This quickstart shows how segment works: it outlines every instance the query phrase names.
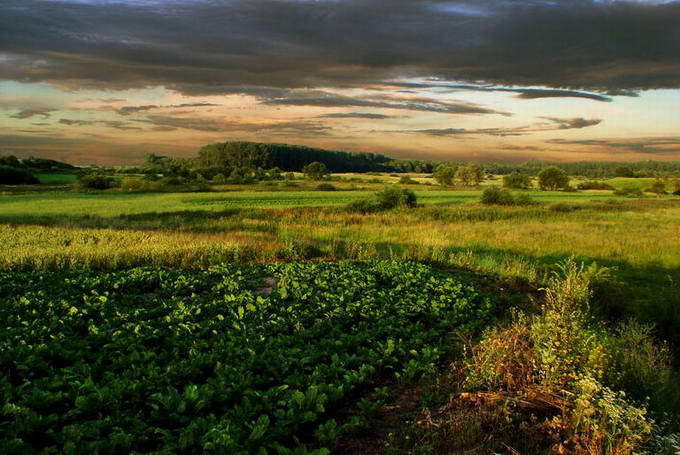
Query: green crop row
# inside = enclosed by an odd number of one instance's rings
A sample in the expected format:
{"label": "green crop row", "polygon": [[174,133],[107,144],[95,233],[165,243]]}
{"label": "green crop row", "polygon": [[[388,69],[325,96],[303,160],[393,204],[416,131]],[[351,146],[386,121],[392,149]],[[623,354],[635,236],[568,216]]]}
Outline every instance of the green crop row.
{"label": "green crop row", "polygon": [[216,266],[198,271],[146,268],[107,273],[78,271],[13,273],[0,273],[0,454],[100,453],[271,454],[327,453],[323,446],[346,427],[356,427],[357,419],[336,423],[334,409],[350,404],[387,375],[405,382],[435,367],[451,330],[477,330],[488,321],[493,308],[490,300],[468,283],[413,262],[373,261],[362,263],[278,263],[247,266]]}

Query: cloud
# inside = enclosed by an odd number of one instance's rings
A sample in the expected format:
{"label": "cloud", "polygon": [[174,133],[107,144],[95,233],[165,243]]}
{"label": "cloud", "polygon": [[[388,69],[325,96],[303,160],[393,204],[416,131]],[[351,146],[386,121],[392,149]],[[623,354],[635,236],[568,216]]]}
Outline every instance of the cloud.
{"label": "cloud", "polygon": [[318,115],[317,118],[345,118],[368,119],[385,119],[394,118],[394,116],[387,115],[374,113],[369,113],[352,112],[348,113],[330,113]]}
{"label": "cloud", "polygon": [[181,117],[158,115],[149,115],[147,120],[136,120],[139,122],[152,124],[156,127],[167,128],[186,129],[205,132],[248,132],[255,133],[264,132],[275,135],[297,135],[301,137],[310,136],[329,136],[332,128],[316,122],[308,121],[262,122],[249,122],[233,121],[210,118],[188,117]]}
{"label": "cloud", "polygon": [[[524,88],[502,87],[487,86],[470,84],[450,83],[402,82],[382,82],[382,85],[417,89],[462,90],[488,92],[503,92],[516,93],[518,98],[527,99],[554,98],[580,98],[606,102],[611,102],[612,98],[601,94],[575,90],[538,88]],[[637,96],[635,92],[618,90],[616,91],[610,91],[606,94],[613,96]]]}
{"label": "cloud", "polygon": [[[638,2],[582,0],[425,0],[347,0],[343,1],[255,0],[170,0],[163,2],[105,2],[62,0],[4,0],[0,6],[0,42],[4,43],[0,79],[26,82],[47,81],[66,87],[128,88],[161,85],[190,94],[262,93],[282,88],[360,87],[373,82],[404,77],[438,77],[444,80],[494,84],[504,87],[543,87],[547,90],[512,89],[522,98],[569,96],[605,101],[606,93],[626,93],[631,90],[680,87],[680,35],[676,32],[680,17],[680,2]],[[590,90],[604,95],[582,93],[577,90]]]}
{"label": "cloud", "polygon": [[260,103],[270,105],[307,106],[336,108],[340,107],[364,107],[418,111],[452,114],[497,114],[505,116],[512,116],[506,112],[490,109],[476,104],[463,102],[445,102],[430,98],[418,97],[396,97],[386,96],[356,97],[344,96],[326,92],[310,91],[308,92],[300,92],[298,96],[267,99]]}
{"label": "cloud", "polygon": [[137,113],[151,110],[162,109],[172,109],[177,108],[196,107],[219,106],[221,105],[219,104],[203,102],[194,102],[192,103],[186,103],[171,105],[151,105],[129,106],[124,106],[116,111],[121,115],[129,115]]}
{"label": "cloud", "polygon": [[548,120],[553,123],[557,124],[557,129],[577,129],[584,128],[597,125],[603,121],[600,119],[570,118],[541,117],[540,118]]}
{"label": "cloud", "polygon": [[11,118],[20,119],[26,119],[31,118],[35,116],[40,116],[45,119],[49,118],[52,114],[49,114],[57,109],[41,108],[35,108],[33,109],[24,109],[15,114],[10,116]]}
{"label": "cloud", "polygon": [[579,146],[586,149],[592,148],[596,152],[605,151],[609,153],[634,153],[654,155],[663,155],[676,154],[680,152],[680,137],[645,137],[641,138],[613,139],[591,139],[577,140],[553,139],[546,141],[551,144],[562,145]]}
{"label": "cloud", "polygon": [[57,123],[69,126],[85,126],[102,125],[107,127],[116,129],[121,130],[142,130],[143,128],[131,125],[127,122],[119,121],[99,120],[95,121],[89,120],[75,120],[71,119],[61,118]]}
{"label": "cloud", "polygon": [[532,133],[549,131],[573,129],[579,129],[597,125],[601,123],[602,119],[568,118],[540,117],[542,119],[548,120],[550,123],[543,122],[525,126],[504,128],[480,128],[474,129],[454,128],[425,129],[401,131],[407,133],[414,133],[425,134],[433,136],[497,136],[501,137],[512,136],[521,136]]}

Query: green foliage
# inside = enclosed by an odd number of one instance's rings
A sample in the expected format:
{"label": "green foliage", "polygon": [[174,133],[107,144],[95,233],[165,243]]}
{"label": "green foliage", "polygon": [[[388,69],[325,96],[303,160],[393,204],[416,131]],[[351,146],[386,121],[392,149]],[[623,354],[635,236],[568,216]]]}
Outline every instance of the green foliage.
{"label": "green foliage", "polygon": [[325,177],[329,175],[328,169],[324,163],[318,162],[313,162],[304,166],[302,170],[306,177],[313,180],[321,180]]}
{"label": "green foliage", "polygon": [[538,175],[538,183],[540,188],[546,190],[551,190],[566,189],[569,185],[569,178],[565,170],[555,166],[550,166],[541,170],[541,171]]}
{"label": "green foliage", "polygon": [[421,183],[411,178],[410,176],[406,175],[404,176],[402,176],[399,180],[399,184],[418,184]]}
{"label": "green foliage", "polygon": [[650,186],[646,191],[649,192],[657,194],[666,194],[666,186],[664,182],[660,179],[657,178]]}
{"label": "green foliage", "polygon": [[508,190],[495,186],[492,186],[485,188],[481,195],[480,202],[486,205],[532,205],[537,203],[527,194],[522,194],[514,195]]}
{"label": "green foliage", "polygon": [[526,189],[531,188],[532,184],[531,179],[528,175],[522,174],[518,172],[513,172],[513,173],[503,176],[503,186],[507,188],[518,189]]}
{"label": "green foliage", "polygon": [[417,198],[414,192],[408,189],[403,188],[397,185],[390,185],[385,187],[375,195],[380,208],[387,210],[400,207],[415,207],[417,204]]}
{"label": "green foliage", "polygon": [[577,185],[577,189],[582,190],[614,190],[615,188],[610,185],[606,183],[601,181],[592,180],[590,181],[582,182]]}
{"label": "green foliage", "polygon": [[449,186],[453,184],[454,179],[456,176],[456,169],[453,167],[445,165],[440,165],[433,174],[433,178],[442,186]]}
{"label": "green foliage", "polygon": [[12,167],[5,165],[0,165],[0,184],[5,185],[35,184],[39,183],[38,179],[25,169],[17,167]]}
{"label": "green foliage", "polygon": [[472,186],[480,184],[484,179],[485,174],[484,170],[480,165],[476,164],[470,164],[466,166],[461,166],[457,168],[455,175],[456,179],[460,180],[463,185],[468,186]]}
{"label": "green foliage", "polygon": [[618,189],[614,191],[614,194],[618,196],[635,197],[642,197],[643,195],[642,189],[636,186],[629,185]]}
{"label": "green foliage", "polygon": [[331,172],[357,172],[380,171],[385,170],[385,164],[391,159],[380,154],[366,153],[353,153],[334,151],[295,145],[233,141],[207,145],[201,148],[195,161],[198,167],[216,166],[261,168],[267,169],[276,167],[284,171],[301,171],[306,164],[317,161],[323,163]]}
{"label": "green foliage", "polygon": [[[651,368],[659,367],[668,373],[668,359],[655,352],[648,333],[636,327],[622,327],[618,336],[608,341],[607,333],[592,323],[589,307],[594,287],[610,279],[610,270],[594,265],[587,267],[570,259],[563,262],[549,279],[540,313],[532,316],[518,316],[509,328],[489,332],[475,349],[468,365],[467,386],[504,394],[501,403],[511,403],[510,409],[499,409],[496,413],[530,410],[531,415],[525,414],[515,418],[521,432],[536,424],[537,434],[549,427],[545,445],[551,449],[545,453],[567,453],[566,448],[573,448],[572,452],[605,455],[638,453],[651,438],[654,427],[640,403],[631,402],[623,391],[615,391],[606,383],[614,372],[641,373],[645,379],[649,378]],[[621,359],[617,365],[611,361],[630,347],[629,343],[641,343],[647,352],[635,359]],[[629,328],[634,330],[633,335],[621,334]],[[667,378],[660,382],[667,385]]]}
{"label": "green foliage", "polygon": [[614,172],[614,176],[616,177],[620,177],[629,178],[634,177],[634,172],[631,168],[631,167],[624,165],[620,165],[615,168]]}
{"label": "green foliage", "polygon": [[93,172],[93,173],[86,174],[80,177],[78,184],[81,188],[88,189],[103,190],[115,187],[117,184],[114,178],[110,176],[100,173]]}
{"label": "green foliage", "polygon": [[337,189],[335,186],[329,183],[322,183],[318,185],[317,184],[316,189],[318,191],[336,191]]}
{"label": "green foliage", "polygon": [[[321,453],[344,431],[355,431],[364,423],[360,416],[341,426],[329,418],[328,410],[347,404],[379,378],[407,372],[413,378],[433,369],[452,329],[475,330],[487,322],[493,309],[490,301],[470,285],[415,263],[379,261],[364,263],[279,263],[249,266],[220,266],[194,271],[142,268],[113,273],[88,272],[0,274],[0,391],[2,395],[0,453],[218,453],[231,454],[288,453]],[[318,451],[312,451],[297,441],[310,442],[316,432]],[[265,277],[277,284],[267,293],[261,289]],[[375,402],[360,402],[367,411],[375,409]]]}

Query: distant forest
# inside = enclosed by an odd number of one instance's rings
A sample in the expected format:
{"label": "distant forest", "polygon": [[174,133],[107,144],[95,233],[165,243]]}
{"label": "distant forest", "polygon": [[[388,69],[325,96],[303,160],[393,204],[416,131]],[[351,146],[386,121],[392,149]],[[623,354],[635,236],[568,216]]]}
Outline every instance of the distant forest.
{"label": "distant forest", "polygon": [[[263,174],[266,169],[278,172],[300,172],[304,166],[313,162],[322,162],[332,173],[354,172],[433,173],[441,164],[455,168],[469,163],[460,162],[406,159],[395,159],[381,154],[369,153],[354,153],[287,144],[234,141],[207,145],[199,149],[197,158],[177,158],[147,154],[143,166],[110,168],[110,172],[158,174],[191,178],[199,174],[211,180],[216,174],[235,179]],[[569,175],[590,178],[680,176],[680,161],[602,162],[598,161],[558,162],[534,160],[519,164],[488,163],[483,165],[484,171],[491,174],[502,175],[518,172],[535,177],[544,167],[555,165],[565,170]],[[21,159],[11,156],[0,156],[0,184],[27,183],[35,181],[31,174],[46,172],[60,172],[65,173],[82,172],[86,170],[53,160],[35,158]],[[107,168],[95,168],[103,171]]]}

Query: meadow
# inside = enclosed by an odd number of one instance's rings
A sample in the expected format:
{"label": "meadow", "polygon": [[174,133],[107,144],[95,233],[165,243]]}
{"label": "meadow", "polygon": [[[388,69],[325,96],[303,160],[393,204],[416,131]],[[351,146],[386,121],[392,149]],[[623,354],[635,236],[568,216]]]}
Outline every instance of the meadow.
{"label": "meadow", "polygon": [[[446,283],[450,275],[476,296],[480,287],[488,290],[488,306],[469,317],[460,314],[446,327],[432,323],[433,308],[412,308],[383,332],[369,301],[348,319],[365,321],[371,340],[399,339],[403,350],[447,349],[443,335],[471,323],[476,334],[492,314],[503,319],[500,302],[550,285],[553,270],[567,260],[606,270],[611,278],[594,289],[592,310],[598,321],[613,326],[630,318],[654,325],[653,336],[668,341],[673,351],[680,343],[680,197],[669,195],[619,196],[606,190],[558,191],[521,190],[535,201],[531,205],[488,206],[479,202],[484,188],[499,183],[497,179],[486,180],[479,188],[444,188],[417,174],[420,184],[403,185],[416,193],[419,206],[359,214],[346,206],[368,196],[396,179],[390,175],[358,177],[346,174],[333,182],[336,191],[316,191],[317,183],[301,180],[289,184],[213,185],[210,191],[152,192],[39,190],[0,195],[0,282],[6,301],[24,307],[22,319],[8,319],[5,343],[21,340],[28,346],[49,342],[45,327],[58,327],[57,340],[79,333],[84,347],[99,336],[101,346],[114,346],[119,320],[136,320],[141,329],[126,342],[132,345],[150,343],[146,335],[181,344],[200,331],[200,352],[208,358],[226,353],[209,329],[232,333],[245,315],[258,315],[248,333],[257,338],[271,336],[258,308],[288,320],[287,344],[307,337],[299,330],[336,330],[314,325],[306,311],[340,315],[332,300],[365,280],[368,294],[401,308],[408,303],[383,286],[386,272],[393,282],[413,283],[413,291],[399,291],[419,302],[455,298],[458,294],[409,281],[414,273],[422,283]],[[389,374],[393,382],[410,360],[406,354],[387,366],[377,354],[366,351],[367,358],[352,358],[358,370],[371,371],[355,384],[344,376],[349,385],[338,395],[320,369],[313,384],[297,384],[294,392],[277,389],[308,367],[270,365],[276,380],[251,388],[253,394],[274,394],[280,405],[242,403],[237,406],[227,397],[218,397],[211,382],[187,369],[187,378],[177,380],[185,388],[156,391],[155,406],[142,403],[149,394],[123,398],[154,423],[141,429],[122,408],[105,422],[90,421],[122,389],[135,384],[88,384],[87,394],[69,394],[74,385],[40,385],[33,394],[57,394],[67,420],[31,409],[34,398],[16,395],[6,382],[4,394],[16,408],[4,413],[15,440],[8,453],[27,453],[26,437],[34,430],[8,416],[31,415],[31,425],[58,427],[41,443],[45,448],[83,445],[99,451],[102,438],[115,436],[117,453],[127,450],[183,450],[191,454],[219,446],[235,453],[287,453],[312,447],[332,447],[354,424],[367,426],[349,415],[334,416],[323,410],[327,402],[352,406]],[[121,314],[107,321],[112,301],[129,311],[150,299],[165,298],[171,301],[143,318]],[[434,358],[412,365],[411,380],[430,375],[442,365]],[[409,340],[413,310],[428,321],[424,335],[432,338]],[[93,323],[99,335],[90,338],[70,308],[81,314],[100,314]],[[606,181],[616,189],[641,184],[638,179],[613,179]],[[288,316],[278,313],[289,292],[296,296]],[[157,320],[166,314],[176,323],[167,334]],[[315,302],[318,309],[302,311],[294,306],[303,301]],[[91,372],[79,364],[75,381],[84,381]],[[320,408],[315,408],[308,394],[324,393]],[[265,294],[258,294],[263,278],[273,279]],[[668,397],[664,416],[679,411]],[[295,274],[292,284],[284,288],[281,274]],[[327,359],[323,342],[312,355]],[[217,301],[229,302],[223,313],[213,309]],[[172,417],[167,423],[159,417],[164,405]],[[240,418],[249,423],[243,428],[226,420]],[[155,355],[165,363],[169,354],[158,351]],[[233,416],[221,412],[228,401]],[[215,275],[233,277],[219,284]],[[158,360],[157,371],[171,367]],[[48,316],[41,312],[44,306],[54,308]],[[346,395],[355,386],[362,393]],[[230,436],[215,443],[218,434]],[[345,295],[340,302],[354,301]],[[370,409],[379,405],[363,402]]]}

